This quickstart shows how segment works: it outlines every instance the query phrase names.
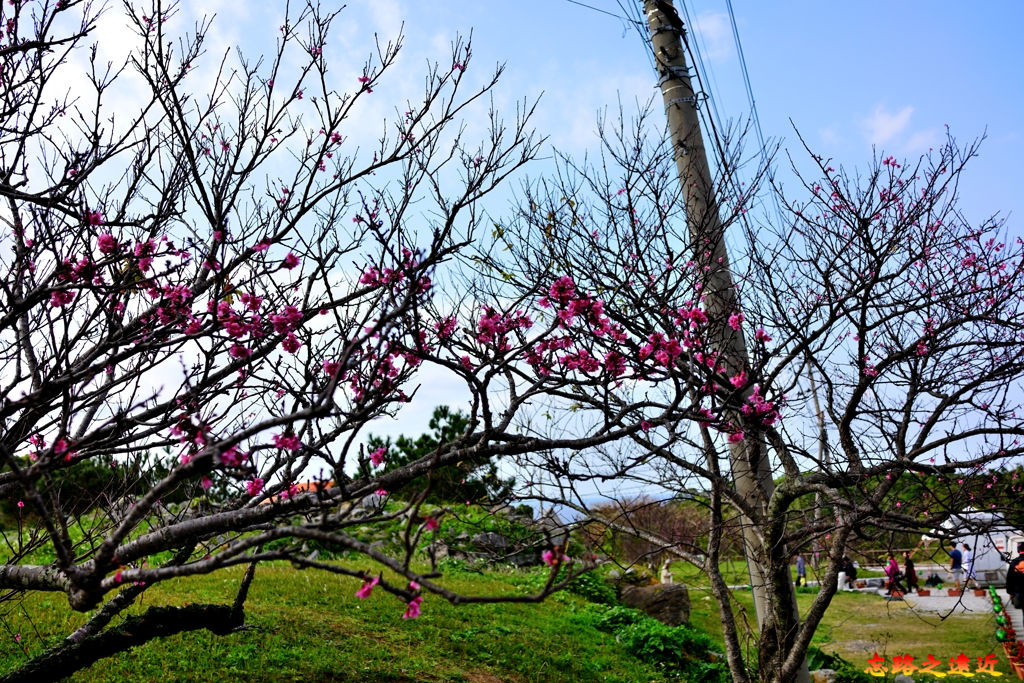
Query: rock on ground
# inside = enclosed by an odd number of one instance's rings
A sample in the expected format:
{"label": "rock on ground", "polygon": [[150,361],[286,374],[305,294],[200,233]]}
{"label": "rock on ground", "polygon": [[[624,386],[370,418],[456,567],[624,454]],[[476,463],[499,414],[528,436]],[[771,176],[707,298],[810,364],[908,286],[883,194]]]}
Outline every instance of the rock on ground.
{"label": "rock on ground", "polygon": [[654,618],[670,626],[676,626],[688,623],[690,614],[690,602],[688,590],[684,584],[673,583],[644,586],[623,586],[620,599],[624,605],[639,609]]}

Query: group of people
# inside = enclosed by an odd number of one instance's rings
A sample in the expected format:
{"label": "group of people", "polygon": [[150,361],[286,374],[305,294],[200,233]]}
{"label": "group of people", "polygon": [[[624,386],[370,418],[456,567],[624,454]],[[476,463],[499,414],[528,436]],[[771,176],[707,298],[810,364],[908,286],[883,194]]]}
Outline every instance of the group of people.
{"label": "group of people", "polygon": [[[888,554],[888,562],[884,569],[887,579],[887,595],[892,595],[897,592],[901,594],[911,591],[919,591],[918,579],[911,551],[904,551],[904,565],[902,573],[893,552]],[[901,579],[906,581],[906,589],[902,584]]]}
{"label": "group of people", "polygon": [[[894,554],[890,552],[884,570],[887,580],[887,595],[892,595],[897,592],[901,594],[919,590],[919,582],[911,550],[903,553],[904,557],[902,569]],[[950,569],[955,587],[959,590],[962,585],[968,586],[975,585],[973,555],[969,544],[963,542],[961,551],[956,544],[947,552],[950,558]],[[852,589],[857,576],[856,565],[848,555],[844,555],[840,569],[845,576],[846,588]],[[802,555],[796,555],[796,586],[806,585],[806,564]],[[1022,580],[1022,594],[1024,594],[1024,563],[1021,568]],[[966,565],[966,580],[963,572]]]}
{"label": "group of people", "polygon": [[[885,572],[887,579],[887,594],[891,595],[896,591],[903,593],[919,590],[918,579],[911,551],[904,551],[904,567],[902,573],[893,553],[889,553]],[[966,587],[978,587],[974,571],[974,557],[969,543],[962,543],[962,552],[955,543],[950,550],[946,551],[950,558],[950,570],[952,581],[956,590]],[[906,589],[902,585],[901,580],[906,580]]]}
{"label": "group of people", "polygon": [[[974,572],[974,559],[971,547],[966,543],[962,543],[963,552],[957,549],[956,544],[954,544],[952,549],[947,552],[950,557],[951,561],[950,569],[954,586],[958,590],[960,590],[962,582],[965,587],[977,587]],[[966,578],[963,570],[966,565]]]}
{"label": "group of people", "polygon": [[[904,563],[902,569],[891,551],[884,569],[887,580],[887,595],[892,595],[897,592],[901,594],[919,590],[919,582],[911,551],[904,551]],[[959,590],[963,587],[978,587],[974,569],[974,555],[969,543],[961,543],[962,550],[955,544],[946,552],[950,559],[950,571],[955,588]],[[1024,610],[1024,542],[1018,542],[1016,548],[1018,555],[1010,561],[1007,573],[1005,588],[1014,607]],[[843,556],[840,571],[845,574],[846,588],[852,588],[857,577],[856,565],[847,554]],[[806,564],[802,555],[796,555],[796,567],[797,573],[796,586],[806,585]]]}

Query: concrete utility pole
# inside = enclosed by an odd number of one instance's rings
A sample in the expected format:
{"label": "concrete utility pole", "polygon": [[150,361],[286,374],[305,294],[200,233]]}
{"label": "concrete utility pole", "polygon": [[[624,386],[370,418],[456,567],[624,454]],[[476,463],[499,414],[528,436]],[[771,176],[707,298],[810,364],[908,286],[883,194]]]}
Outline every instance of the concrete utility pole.
{"label": "concrete utility pole", "polygon": [[[708,342],[722,356],[730,375],[749,367],[749,358],[743,334],[727,325],[727,318],[739,309],[724,239],[724,231],[702,136],[698,112],[698,98],[692,86],[682,40],[685,30],[682,21],[669,0],[643,0],[662,91],[677,170],[684,196],[687,223],[694,263],[704,271],[704,304],[711,323]],[[758,514],[759,520],[744,518],[743,536],[758,625],[762,632],[772,611],[769,595],[782,587],[772,585],[765,567],[756,559],[767,557],[756,524],[765,520],[774,485],[765,446],[760,438],[749,436],[738,443],[729,444],[731,470],[736,491]],[[797,677],[798,681],[810,680],[805,663]],[[795,595],[789,587],[796,611]]]}

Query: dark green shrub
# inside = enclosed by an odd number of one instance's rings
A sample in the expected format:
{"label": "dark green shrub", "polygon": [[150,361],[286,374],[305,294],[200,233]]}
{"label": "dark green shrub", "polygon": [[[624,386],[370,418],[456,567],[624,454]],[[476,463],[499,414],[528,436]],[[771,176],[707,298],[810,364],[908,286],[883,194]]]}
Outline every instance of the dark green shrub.
{"label": "dark green shrub", "polygon": [[597,606],[591,609],[600,613],[594,618],[590,615],[585,616],[584,620],[599,630],[613,634],[629,653],[642,661],[656,665],[670,678],[679,678],[689,681],[726,682],[730,677],[724,659],[717,654],[714,642],[708,634],[696,628],[685,625],[674,627],[667,626],[638,610],[616,605],[601,612]]}

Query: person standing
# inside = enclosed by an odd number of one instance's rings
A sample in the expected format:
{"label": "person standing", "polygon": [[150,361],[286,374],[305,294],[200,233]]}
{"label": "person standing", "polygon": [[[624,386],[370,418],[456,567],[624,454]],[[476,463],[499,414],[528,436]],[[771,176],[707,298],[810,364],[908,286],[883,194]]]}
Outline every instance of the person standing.
{"label": "person standing", "polygon": [[951,560],[950,569],[952,580],[956,590],[960,590],[963,576],[962,561],[962,555],[961,551],[957,549],[955,542],[951,550],[946,551]]}
{"label": "person standing", "polygon": [[798,554],[796,558],[796,572],[797,570],[796,586],[806,585],[806,564],[804,558]]}
{"label": "person standing", "polygon": [[899,566],[892,552],[888,554],[888,563],[884,570],[888,580],[887,595],[891,595],[897,591],[901,593],[905,592],[899,580]]}
{"label": "person standing", "polygon": [[1010,561],[1007,572],[1005,588],[1010,598],[1011,605],[1019,609],[1024,609],[1024,542],[1018,542],[1016,547],[1018,555]]}
{"label": "person standing", "polygon": [[857,577],[857,569],[852,559],[848,555],[844,555],[843,560],[843,571],[844,571],[848,589],[853,590],[855,586],[855,582]]}
{"label": "person standing", "polygon": [[977,583],[974,574],[974,554],[969,544],[965,543],[963,545],[963,565],[965,568],[965,573],[964,582],[965,588],[977,587]]}
{"label": "person standing", "polygon": [[904,573],[908,591],[918,591],[919,589],[918,580],[914,563],[911,556],[913,554],[908,549],[905,553]]}

